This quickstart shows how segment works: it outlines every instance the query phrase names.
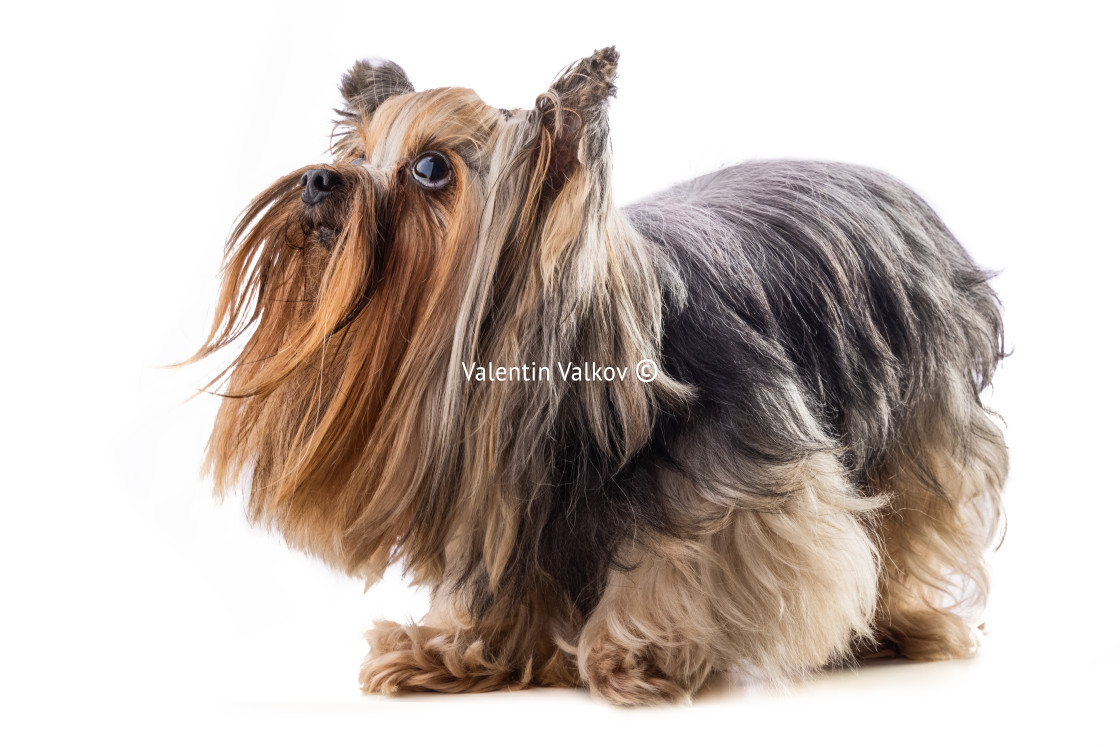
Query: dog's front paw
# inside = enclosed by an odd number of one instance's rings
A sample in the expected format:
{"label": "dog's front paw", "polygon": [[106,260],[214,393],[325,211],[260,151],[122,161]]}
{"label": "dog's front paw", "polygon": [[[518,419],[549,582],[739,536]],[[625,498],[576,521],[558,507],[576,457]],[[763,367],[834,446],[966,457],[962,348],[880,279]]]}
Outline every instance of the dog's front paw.
{"label": "dog's front paw", "polygon": [[387,621],[380,621],[365,635],[371,649],[363,662],[359,675],[359,683],[363,693],[389,695],[399,691],[403,682],[407,684],[411,680],[410,671],[416,669],[410,665],[408,652],[412,649],[411,642],[401,625]]}
{"label": "dog's front paw", "polygon": [[362,690],[367,693],[388,695],[404,691],[426,691],[452,693],[490,691],[500,689],[520,689],[529,686],[531,667],[494,659],[488,655],[484,643],[463,634],[431,627],[414,625],[404,626],[388,621],[380,621],[366,636],[371,648],[361,668],[359,679]]}
{"label": "dog's front paw", "polygon": [[583,671],[592,694],[615,705],[630,706],[645,706],[688,702],[708,676],[709,671],[706,666],[696,671],[687,667],[678,672],[667,672],[665,667],[658,663],[649,651],[643,650],[636,651],[607,645],[589,652]]}
{"label": "dog's front paw", "polygon": [[371,649],[364,661],[359,674],[359,682],[362,690],[367,693],[388,695],[402,691],[433,690],[447,677],[446,669],[428,655],[425,642],[430,636],[417,635],[422,632],[417,628],[408,629],[401,625],[390,621],[380,621],[365,635]]}

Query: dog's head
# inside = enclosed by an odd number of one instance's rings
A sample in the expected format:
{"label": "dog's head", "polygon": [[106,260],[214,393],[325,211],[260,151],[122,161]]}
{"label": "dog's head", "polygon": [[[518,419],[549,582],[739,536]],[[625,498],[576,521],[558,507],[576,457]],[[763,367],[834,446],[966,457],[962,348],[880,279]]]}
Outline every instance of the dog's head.
{"label": "dog's head", "polygon": [[[582,427],[605,452],[624,459],[649,433],[655,396],[652,388],[634,380],[563,392],[558,386],[468,385],[461,365],[472,362],[514,365],[562,360],[633,361],[655,356],[660,298],[644,253],[629,250],[637,239],[611,204],[606,106],[613,89],[617,53],[607,48],[569,67],[530,109],[509,111],[488,106],[473,91],[456,87],[416,92],[400,66],[359,61],[342,79],[343,107],[331,147],[332,161],[298,169],[277,181],[251,203],[230,237],[214,325],[199,358],[247,337],[229,370],[223,402],[208,449],[209,465],[222,492],[251,469],[250,515],[278,525],[290,541],[356,573],[379,574],[394,551],[438,566],[459,512],[483,515],[503,491],[524,489],[518,482],[548,480],[542,440],[556,437],[555,429]],[[503,557],[509,540],[498,539],[491,554]]]}

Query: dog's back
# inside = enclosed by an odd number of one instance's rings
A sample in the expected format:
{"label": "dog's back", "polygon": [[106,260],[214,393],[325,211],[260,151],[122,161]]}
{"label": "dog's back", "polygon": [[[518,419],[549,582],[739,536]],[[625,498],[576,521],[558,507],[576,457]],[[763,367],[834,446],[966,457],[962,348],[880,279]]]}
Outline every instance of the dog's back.
{"label": "dog's back", "polygon": [[[887,453],[905,415],[933,388],[964,378],[982,390],[1002,354],[1002,326],[997,302],[987,280],[929,206],[899,181],[872,169],[836,163],[789,161],[747,162],[695,179],[627,208],[628,217],[655,247],[666,292],[664,350],[666,370],[699,389],[703,398],[715,402],[736,402],[760,366],[787,374],[792,366],[818,417],[844,445],[850,467],[863,474]],[[735,326],[736,335],[712,334],[712,319]]]}

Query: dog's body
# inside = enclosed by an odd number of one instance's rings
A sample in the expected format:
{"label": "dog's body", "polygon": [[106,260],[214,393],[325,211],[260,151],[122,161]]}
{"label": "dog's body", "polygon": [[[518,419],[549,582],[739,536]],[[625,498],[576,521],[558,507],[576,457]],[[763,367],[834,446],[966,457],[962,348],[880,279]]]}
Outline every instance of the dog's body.
{"label": "dog's body", "polygon": [[[831,163],[754,162],[711,174],[620,211],[611,204],[606,115],[617,55],[604,49],[567,71],[531,111],[494,110],[463,88],[414,93],[399,67],[359,64],[342,82],[348,107],[334,165],[291,174],[258,198],[231,239],[226,285],[206,355],[256,326],[240,356],[209,448],[220,489],[252,467],[251,515],[278,527],[290,542],[373,582],[396,557],[434,594],[424,625],[379,623],[361,677],[365,690],[480,690],[534,684],[585,685],[616,703],[644,703],[688,697],[714,672],[746,663],[773,678],[787,678],[857,653],[893,652],[917,658],[963,657],[974,647],[964,608],[982,606],[987,588],[983,554],[998,530],[1006,448],[978,398],[1003,353],[998,304],[985,278],[927,205],[896,181],[871,170]],[[642,359],[658,362],[661,376],[604,381],[477,381],[463,374],[476,362],[513,367],[591,363],[631,369]]]}

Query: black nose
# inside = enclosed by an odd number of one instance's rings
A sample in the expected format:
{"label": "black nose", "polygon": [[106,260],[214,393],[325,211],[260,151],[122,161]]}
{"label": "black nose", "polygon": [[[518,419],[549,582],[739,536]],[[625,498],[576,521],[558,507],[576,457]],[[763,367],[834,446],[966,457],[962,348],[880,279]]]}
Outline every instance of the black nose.
{"label": "black nose", "polygon": [[325,199],[334,190],[342,186],[342,177],[337,173],[328,169],[311,169],[301,176],[300,184],[305,188],[302,194],[302,201],[309,205],[315,205]]}

